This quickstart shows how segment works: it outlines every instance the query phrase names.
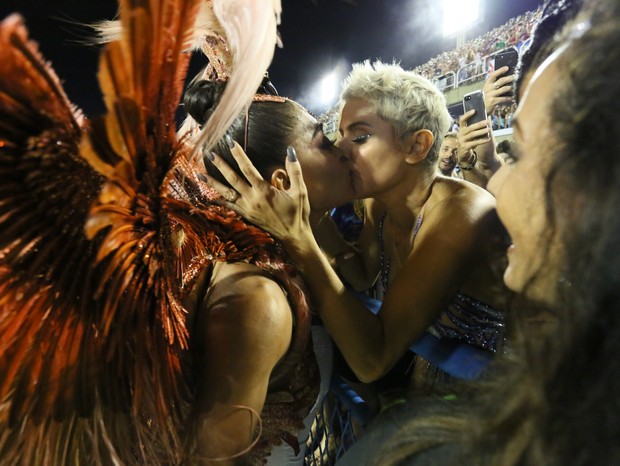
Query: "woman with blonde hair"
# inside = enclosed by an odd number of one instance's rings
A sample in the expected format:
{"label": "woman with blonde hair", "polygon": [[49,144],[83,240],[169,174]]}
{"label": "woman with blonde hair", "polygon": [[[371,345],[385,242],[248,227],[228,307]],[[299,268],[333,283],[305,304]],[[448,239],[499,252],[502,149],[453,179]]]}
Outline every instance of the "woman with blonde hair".
{"label": "woman with blonde hair", "polygon": [[537,306],[549,310],[552,316],[544,328],[533,322],[526,306],[513,314],[515,335],[509,355],[495,364],[488,377],[455,400],[433,400],[415,401],[362,440],[355,455],[341,461],[348,466],[367,453],[363,464],[384,465],[478,464],[483,465],[564,465],[619,464],[620,409],[615,401],[620,382],[620,242],[620,223],[618,216],[620,165],[605,143],[620,130],[614,103],[620,96],[620,50],[616,45],[620,39],[620,4],[603,0],[587,2],[579,14],[562,30],[565,21],[575,15],[580,2],[550,4],[542,21],[556,25],[557,38],[545,31],[548,38],[539,43],[520,84],[520,102],[515,117],[516,161],[501,168],[490,181],[489,188],[497,198],[498,213],[512,238],[504,279],[507,285]]}

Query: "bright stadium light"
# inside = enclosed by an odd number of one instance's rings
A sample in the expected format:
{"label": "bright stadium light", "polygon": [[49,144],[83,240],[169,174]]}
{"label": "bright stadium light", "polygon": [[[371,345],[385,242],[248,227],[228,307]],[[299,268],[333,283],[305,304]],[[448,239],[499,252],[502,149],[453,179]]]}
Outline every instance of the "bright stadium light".
{"label": "bright stadium light", "polygon": [[339,81],[341,78],[341,74],[338,69],[331,72],[323,76],[319,83],[317,91],[317,100],[319,105],[324,106],[328,106],[334,103],[339,93]]}
{"label": "bright stadium light", "polygon": [[480,17],[480,0],[444,0],[443,13],[443,33],[446,37],[454,35],[465,30],[474,23],[478,21]]}
{"label": "bright stadium light", "polygon": [[312,112],[319,114],[324,112],[337,103],[340,92],[341,83],[347,72],[350,66],[345,59],[339,59],[332,64],[328,70],[318,77],[310,87],[306,88],[298,98],[301,103]]}

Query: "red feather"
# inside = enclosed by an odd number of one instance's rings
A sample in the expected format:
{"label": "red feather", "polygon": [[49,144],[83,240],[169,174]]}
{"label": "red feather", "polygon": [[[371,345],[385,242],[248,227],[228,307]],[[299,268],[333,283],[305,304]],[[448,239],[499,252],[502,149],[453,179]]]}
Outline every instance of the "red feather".
{"label": "red feather", "polygon": [[[193,39],[194,24],[201,0],[124,0],[121,4],[122,37],[107,46],[100,60],[99,80],[108,112],[89,122],[67,99],[54,72],[41,57],[18,16],[10,16],[0,26],[0,401],[0,457],[9,464],[66,464],[78,460],[88,464],[140,461],[147,464],[177,464],[183,460],[183,435],[192,400],[192,381],[187,311],[180,303],[200,273],[215,260],[249,261],[268,271],[289,290],[292,300],[301,311],[293,353],[305,346],[308,308],[300,281],[279,257],[272,238],[211,201],[214,196],[195,175],[203,168],[190,162],[191,148],[178,141],[174,121],[190,56],[184,52]],[[229,99],[222,121],[239,110],[243,102]],[[260,78],[264,70],[257,68],[248,83]],[[263,22],[260,30],[262,35],[271,22]]]}

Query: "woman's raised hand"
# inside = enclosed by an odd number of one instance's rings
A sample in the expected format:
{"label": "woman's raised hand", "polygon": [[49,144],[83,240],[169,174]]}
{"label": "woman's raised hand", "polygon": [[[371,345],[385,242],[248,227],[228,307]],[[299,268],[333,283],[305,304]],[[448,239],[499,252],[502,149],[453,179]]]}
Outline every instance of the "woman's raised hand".
{"label": "woman's raised hand", "polygon": [[505,66],[496,70],[490,74],[484,85],[483,90],[486,111],[489,115],[494,112],[495,108],[500,105],[508,105],[513,102],[512,91],[512,84],[514,80],[514,75],[501,76],[508,72],[509,68]]}
{"label": "woman's raised hand", "polygon": [[211,187],[219,192],[224,199],[223,204],[243,217],[250,222],[267,231],[277,238],[286,243],[303,238],[304,234],[312,234],[309,222],[310,208],[306,186],[303,179],[301,167],[298,161],[293,147],[288,147],[285,165],[288,180],[272,183],[263,179],[243,150],[236,142],[229,140],[232,154],[239,166],[240,170],[250,183],[240,177],[222,158],[215,154],[213,162],[232,187],[232,189],[209,177],[206,182]]}

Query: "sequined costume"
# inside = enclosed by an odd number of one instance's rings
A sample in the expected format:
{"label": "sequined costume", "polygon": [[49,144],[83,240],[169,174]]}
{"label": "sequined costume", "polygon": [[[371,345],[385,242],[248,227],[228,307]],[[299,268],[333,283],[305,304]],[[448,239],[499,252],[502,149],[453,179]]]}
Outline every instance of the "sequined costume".
{"label": "sequined costume", "polygon": [[[504,320],[502,312],[494,309],[488,305],[464,294],[459,291],[453,297],[445,309],[433,322],[426,331],[432,335],[444,340],[457,340],[487,351],[495,353],[504,337]],[[414,384],[414,388],[420,390],[428,390],[437,384],[451,381],[451,377],[430,361],[418,356],[412,356],[403,376],[407,385],[413,370],[417,374],[422,374]],[[383,227],[385,216],[385,212],[380,221],[378,233],[381,259],[381,279],[377,281],[378,293],[382,296],[388,288],[389,262],[384,258]],[[414,242],[423,222],[423,213],[421,212],[416,221],[413,237]],[[393,372],[387,378],[394,384],[394,379],[398,379],[400,375]]]}
{"label": "sequined costume", "polygon": [[252,453],[253,464],[263,464],[275,444],[291,441],[318,394],[318,374],[310,337],[309,308],[303,283],[271,237],[213,202],[215,196],[196,175],[203,167],[187,140],[176,135],[175,114],[180,97],[200,14],[206,15],[207,36],[229,33],[230,52],[236,59],[228,88],[199,142],[207,148],[222,137],[226,128],[252,98],[273,55],[280,3],[242,0],[155,0],[148,2],[120,1],[121,36],[107,45],[101,57],[99,79],[107,109],[105,116],[88,119],[70,103],[50,65],[43,60],[18,14],[10,16],[0,24],[0,465],[119,464],[172,465],[184,463],[185,436],[195,397],[190,316],[181,303],[199,276],[217,261],[246,261],[266,271],[285,289],[295,316],[291,349],[274,376],[295,372],[282,397],[269,399],[264,412],[262,437]]}
{"label": "sequined costume", "polygon": [[[455,342],[463,343],[492,354],[502,348],[505,335],[504,316],[502,312],[459,291],[453,297],[444,310],[429,327],[425,332],[443,341],[450,341],[450,347],[442,348],[441,342],[429,340],[422,345],[412,345],[411,351],[402,357],[388,374],[374,384],[380,392],[391,391],[399,393],[410,386],[412,374],[414,370],[423,372],[423,390],[430,389],[437,383],[445,383],[451,381],[455,375],[460,378],[470,378],[466,371],[457,370],[452,376],[438,367],[437,362],[433,363],[434,356],[443,361],[448,353],[453,352]],[[385,213],[379,221],[378,239],[380,251],[381,274],[372,290],[364,295],[357,294],[371,311],[376,313],[380,308],[380,301],[388,287],[389,261],[384,257],[383,244],[383,231]],[[353,209],[352,204],[334,210],[330,214],[343,234],[347,233],[347,240],[355,242],[363,223],[364,213],[363,209]],[[423,223],[423,214],[416,219],[413,241]],[[424,350],[426,359],[416,354],[420,349]]]}
{"label": "sequined costume", "polygon": [[441,338],[456,339],[485,350],[495,352],[502,345],[504,330],[504,322],[503,313],[486,304],[459,292],[457,292],[441,315],[431,325],[427,331],[431,334]]}

